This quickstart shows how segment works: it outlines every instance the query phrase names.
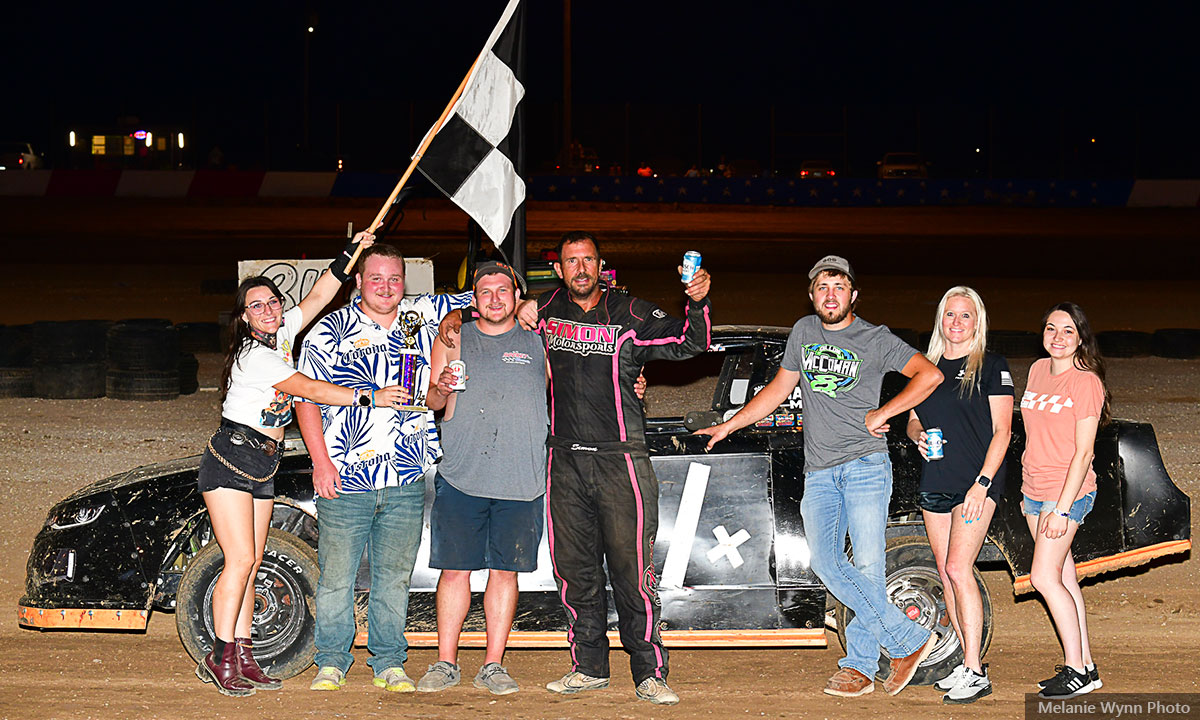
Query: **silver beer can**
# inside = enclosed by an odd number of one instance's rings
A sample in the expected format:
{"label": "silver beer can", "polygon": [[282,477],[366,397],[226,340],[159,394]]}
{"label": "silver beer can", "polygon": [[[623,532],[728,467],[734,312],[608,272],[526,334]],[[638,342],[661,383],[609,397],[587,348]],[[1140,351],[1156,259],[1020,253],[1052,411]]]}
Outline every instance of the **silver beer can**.
{"label": "silver beer can", "polygon": [[927,453],[927,457],[929,461],[944,459],[944,440],[942,428],[930,428],[926,430]]}
{"label": "silver beer can", "polygon": [[451,388],[454,392],[461,392],[466,390],[466,364],[461,360],[454,360],[447,363],[455,377],[455,381]]}
{"label": "silver beer can", "polygon": [[689,250],[684,254],[682,264],[683,270],[681,280],[684,283],[689,283],[693,278],[695,274],[701,267],[702,257],[700,253],[693,250]]}

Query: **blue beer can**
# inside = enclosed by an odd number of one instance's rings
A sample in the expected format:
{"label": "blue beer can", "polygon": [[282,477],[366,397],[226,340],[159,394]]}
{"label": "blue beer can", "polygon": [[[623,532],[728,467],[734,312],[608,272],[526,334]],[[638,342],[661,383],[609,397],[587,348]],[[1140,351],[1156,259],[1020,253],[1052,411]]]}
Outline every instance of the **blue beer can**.
{"label": "blue beer can", "polygon": [[684,254],[682,264],[683,270],[681,280],[685,284],[690,282],[694,277],[695,273],[700,269],[702,260],[701,254],[693,250],[689,250]]}
{"label": "blue beer can", "polygon": [[926,430],[927,453],[927,457],[929,461],[944,459],[944,440],[942,428],[930,428]]}

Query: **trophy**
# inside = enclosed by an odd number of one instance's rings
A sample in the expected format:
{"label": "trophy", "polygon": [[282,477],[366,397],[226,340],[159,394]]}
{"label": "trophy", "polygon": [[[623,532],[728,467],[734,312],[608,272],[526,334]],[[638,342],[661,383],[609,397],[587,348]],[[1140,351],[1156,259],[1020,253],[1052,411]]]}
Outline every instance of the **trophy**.
{"label": "trophy", "polygon": [[429,410],[422,403],[425,397],[424,388],[418,386],[418,372],[423,358],[418,347],[418,335],[423,325],[423,320],[420,314],[414,311],[403,311],[399,317],[401,346],[398,350],[399,370],[398,384],[408,391],[410,398],[409,404],[397,406],[402,410],[424,412]]}

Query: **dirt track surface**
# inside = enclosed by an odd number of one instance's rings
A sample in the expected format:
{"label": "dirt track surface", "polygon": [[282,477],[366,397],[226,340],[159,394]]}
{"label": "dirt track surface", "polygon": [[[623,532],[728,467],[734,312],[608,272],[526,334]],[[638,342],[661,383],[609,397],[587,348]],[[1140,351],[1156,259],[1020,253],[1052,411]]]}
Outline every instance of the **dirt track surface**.
{"label": "dirt track surface", "polygon": [[[480,651],[463,651],[464,686],[436,695],[391,695],[371,686],[365,649],[359,649],[345,689],[336,694],[307,691],[311,671],[286,683],[283,691],[241,699],[224,698],[197,680],[169,613],[154,613],[146,633],[70,633],[21,630],[14,617],[23,588],[26,554],[51,505],[83,485],[131,467],[197,453],[219,415],[215,392],[203,391],[168,403],[136,403],[108,400],[0,399],[0,607],[9,607],[11,621],[0,624],[0,654],[8,671],[0,675],[0,718],[131,718],[528,717],[532,718],[755,717],[1022,717],[1024,695],[1062,659],[1046,611],[1034,596],[1013,597],[1007,572],[987,572],[997,629],[988,656],[996,694],[968,708],[943,707],[932,688],[912,687],[893,699],[880,690],[864,698],[838,701],[819,692],[841,654],[833,634],[826,650],[674,650],[670,682],[684,700],[677,708],[656,708],[635,700],[624,654],[614,652],[611,689],[572,698],[554,697],[540,687],[567,669],[567,655],[561,650],[511,651],[506,662],[523,691],[500,699],[470,687],[469,679],[482,660]],[[1091,636],[1107,692],[1200,692],[1192,660],[1200,643],[1200,604],[1195,599],[1200,566],[1182,557],[1087,582]],[[177,320],[210,320],[229,298],[201,296],[196,289],[153,277],[166,264],[130,265],[49,283],[26,272],[63,267],[52,264],[15,267],[17,284],[0,287],[0,323],[87,317],[165,316]],[[1194,499],[1200,491],[1200,433],[1194,420],[1200,396],[1200,361],[1141,358],[1109,361],[1116,415],[1153,423],[1169,474]],[[804,269],[831,245],[797,246],[778,238],[781,249],[761,272],[723,270],[704,256],[723,290],[714,290],[718,322],[791,323],[804,307],[795,268]],[[1098,326],[1152,329],[1171,326],[1199,327],[1196,283],[1145,279],[1133,285],[1063,273]],[[862,314],[870,320],[923,329],[930,325],[933,305],[944,288],[963,279],[943,272],[893,277],[863,272],[869,292]],[[1013,274],[1011,258],[1003,271],[979,278],[994,317],[1012,317],[1019,328],[1035,324],[1042,307],[1061,298],[1064,286]],[[694,226],[771,224],[754,214],[581,214],[570,222],[618,235],[621,225]],[[662,281],[658,261],[620,278],[645,297],[677,298],[677,286]],[[651,415],[678,414],[681,389],[651,388]],[[433,649],[413,649],[407,668],[416,677],[436,658]],[[215,386],[219,356],[201,357],[201,386]],[[671,262],[690,241],[685,237],[652,252]],[[932,258],[946,251],[940,241],[929,241],[910,250]],[[1112,219],[1094,215],[1073,240]],[[346,208],[335,208],[343,225],[328,224],[330,236],[344,231]],[[976,226],[999,220],[987,213],[961,222]],[[1029,362],[1013,362],[1020,387]],[[83,243],[79,222],[62,226]],[[791,253],[789,275],[773,271]],[[852,243],[836,247],[857,263]],[[358,208],[355,216],[371,216],[374,210]],[[224,227],[226,207],[213,224]],[[68,263],[71,272],[89,268]]]}

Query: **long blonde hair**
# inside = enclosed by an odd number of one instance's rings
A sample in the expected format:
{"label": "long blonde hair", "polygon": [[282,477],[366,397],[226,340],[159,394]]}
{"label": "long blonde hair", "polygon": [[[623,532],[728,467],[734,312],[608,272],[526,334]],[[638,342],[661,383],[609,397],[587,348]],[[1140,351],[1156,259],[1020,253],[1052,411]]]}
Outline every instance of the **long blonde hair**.
{"label": "long blonde hair", "polygon": [[962,380],[959,386],[959,397],[972,394],[978,384],[986,349],[986,340],[988,324],[986,310],[981,297],[975,290],[967,286],[956,286],[946,291],[937,307],[933,332],[925,355],[935,365],[942,359],[946,345],[941,329],[942,321],[949,299],[956,297],[965,297],[974,304],[976,325],[975,332],[969,347]]}

